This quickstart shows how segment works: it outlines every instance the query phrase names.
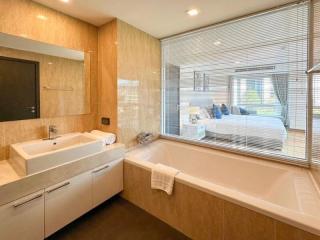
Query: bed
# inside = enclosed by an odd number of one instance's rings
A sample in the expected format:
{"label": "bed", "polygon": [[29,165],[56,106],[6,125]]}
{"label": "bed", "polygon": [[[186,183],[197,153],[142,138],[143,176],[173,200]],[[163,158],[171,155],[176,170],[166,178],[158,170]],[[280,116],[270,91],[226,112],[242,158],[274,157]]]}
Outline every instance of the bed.
{"label": "bed", "polygon": [[199,120],[199,123],[204,124],[206,128],[206,138],[216,140],[231,141],[235,143],[261,147],[274,150],[282,150],[283,145],[287,138],[287,132],[285,128],[281,119],[274,117],[270,117],[247,115],[223,115],[222,119],[215,119],[207,118]]}

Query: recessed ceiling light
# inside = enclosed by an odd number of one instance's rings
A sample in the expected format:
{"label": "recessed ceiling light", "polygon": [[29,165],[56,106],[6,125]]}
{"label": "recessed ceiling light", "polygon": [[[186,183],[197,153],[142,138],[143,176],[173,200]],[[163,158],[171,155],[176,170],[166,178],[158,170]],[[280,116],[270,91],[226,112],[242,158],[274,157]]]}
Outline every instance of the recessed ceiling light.
{"label": "recessed ceiling light", "polygon": [[195,9],[191,9],[187,11],[187,14],[190,16],[195,16],[199,14],[199,10]]}
{"label": "recessed ceiling light", "polygon": [[61,2],[68,3],[70,1],[68,0],[60,0]]}
{"label": "recessed ceiling light", "polygon": [[46,16],[42,15],[37,15],[37,18],[41,20],[47,20],[48,18]]}
{"label": "recessed ceiling light", "polygon": [[217,46],[221,45],[221,42],[220,41],[216,41],[215,40],[214,45]]}

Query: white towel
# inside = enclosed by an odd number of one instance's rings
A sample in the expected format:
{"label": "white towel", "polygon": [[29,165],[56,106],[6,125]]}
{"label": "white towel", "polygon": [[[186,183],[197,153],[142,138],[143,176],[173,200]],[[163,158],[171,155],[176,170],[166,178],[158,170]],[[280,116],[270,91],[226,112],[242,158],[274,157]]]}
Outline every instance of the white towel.
{"label": "white towel", "polygon": [[116,135],[112,133],[105,132],[97,130],[94,130],[90,132],[93,135],[98,139],[101,139],[104,143],[104,144],[108,145],[113,144],[116,140]]}
{"label": "white towel", "polygon": [[151,188],[153,189],[157,189],[165,191],[168,195],[171,195],[172,193],[174,182],[174,180],[175,176],[180,172],[177,169],[164,165],[158,163],[152,168],[151,181]]}

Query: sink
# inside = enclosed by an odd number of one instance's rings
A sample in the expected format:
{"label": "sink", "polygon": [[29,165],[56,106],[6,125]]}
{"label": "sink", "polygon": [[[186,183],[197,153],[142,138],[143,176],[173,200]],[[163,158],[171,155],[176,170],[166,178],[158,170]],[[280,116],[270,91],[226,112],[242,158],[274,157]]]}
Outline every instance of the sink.
{"label": "sink", "polygon": [[14,144],[10,146],[10,162],[19,175],[28,175],[48,169],[95,153],[102,151],[104,146],[102,141],[93,137],[89,134],[83,133],[72,133],[63,135],[53,140],[45,140],[41,139],[37,140]]}

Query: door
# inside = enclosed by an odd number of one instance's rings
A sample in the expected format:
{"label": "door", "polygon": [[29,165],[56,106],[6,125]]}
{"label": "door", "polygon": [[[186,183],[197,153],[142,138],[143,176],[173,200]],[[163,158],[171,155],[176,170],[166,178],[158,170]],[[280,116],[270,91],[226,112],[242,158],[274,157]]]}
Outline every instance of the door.
{"label": "door", "polygon": [[118,160],[99,167],[92,171],[93,183],[92,187],[93,197],[93,207],[95,207],[123,190],[123,160]]}
{"label": "door", "polygon": [[32,240],[44,239],[44,194],[42,189],[41,191],[34,193],[10,203],[0,206],[0,239],[21,240],[19,239]]}
{"label": "door", "polygon": [[38,62],[2,57],[0,57],[0,121],[7,121],[28,119],[39,118],[39,70]]}
{"label": "door", "polygon": [[92,179],[91,172],[87,172],[67,180],[45,189],[45,236],[47,237],[65,226],[82,215],[88,211],[92,208]]}

